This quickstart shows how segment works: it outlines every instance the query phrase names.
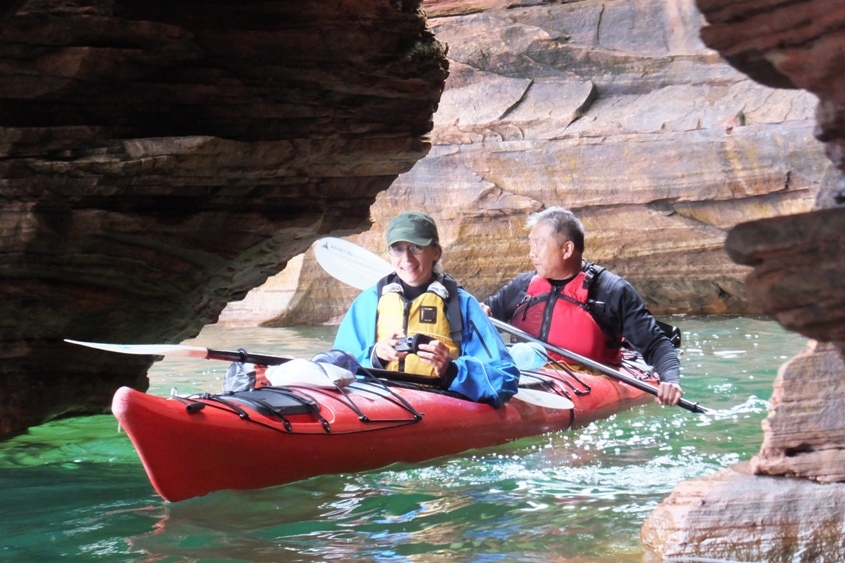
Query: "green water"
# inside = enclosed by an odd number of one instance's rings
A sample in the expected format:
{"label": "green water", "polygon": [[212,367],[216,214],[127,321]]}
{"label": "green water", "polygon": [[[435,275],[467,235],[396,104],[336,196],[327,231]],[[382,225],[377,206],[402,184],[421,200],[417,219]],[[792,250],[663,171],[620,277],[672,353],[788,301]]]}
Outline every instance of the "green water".
{"label": "green water", "polygon": [[[778,365],[804,348],[806,339],[784,331],[772,322],[753,319],[672,317],[669,321],[682,327],[684,338],[682,365],[686,398],[716,410],[711,416],[696,415],[681,409],[647,405],[577,430],[538,437],[412,466],[395,466],[367,473],[324,476],[280,487],[248,492],[224,491],[172,505],[156,496],[132,447],[111,416],[94,416],[46,424],[0,445],[0,486],[4,492],[0,522],[0,558],[10,561],[50,561],[58,559],[108,561],[428,561],[436,556],[463,561],[563,561],[596,562],[641,561],[639,532],[644,520],[678,482],[709,474],[757,453],[762,437],[760,428]],[[193,343],[216,348],[306,356],[330,347],[336,327],[305,327],[298,329],[225,329],[210,327]],[[202,360],[163,360],[151,370],[152,393],[219,391],[227,364]]]}

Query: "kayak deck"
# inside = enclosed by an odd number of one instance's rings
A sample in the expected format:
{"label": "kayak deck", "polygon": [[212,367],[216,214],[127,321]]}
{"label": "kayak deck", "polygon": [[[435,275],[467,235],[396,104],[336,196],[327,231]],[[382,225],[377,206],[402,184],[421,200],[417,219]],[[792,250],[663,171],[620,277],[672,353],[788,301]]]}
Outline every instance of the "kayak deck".
{"label": "kayak deck", "polygon": [[[322,474],[355,472],[379,468],[397,462],[414,463],[477,448],[494,446],[522,438],[584,425],[651,400],[651,395],[603,376],[545,369],[524,374],[522,380],[526,387],[566,396],[575,404],[573,409],[550,409],[513,399],[498,409],[444,392],[434,392],[415,386],[360,378],[349,387],[326,389],[306,384],[264,388],[233,394],[205,394],[188,397],[158,397],[122,387],[114,395],[112,411],[137,450],[153,487],[166,501],[177,501],[224,489],[257,489],[291,482]],[[638,378],[656,385],[656,379],[638,372]]]}

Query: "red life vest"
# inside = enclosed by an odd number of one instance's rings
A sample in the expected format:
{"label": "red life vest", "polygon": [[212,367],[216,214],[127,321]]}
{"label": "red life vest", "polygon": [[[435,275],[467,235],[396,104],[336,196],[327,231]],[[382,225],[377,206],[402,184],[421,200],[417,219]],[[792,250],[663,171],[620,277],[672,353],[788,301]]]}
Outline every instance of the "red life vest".
{"label": "red life vest", "polygon": [[526,296],[514,312],[511,324],[542,340],[604,364],[620,364],[622,355],[620,347],[615,345],[603,331],[587,309],[589,287],[585,287],[586,273],[582,270],[576,277],[564,286],[553,286],[548,279],[535,275],[529,283]]}

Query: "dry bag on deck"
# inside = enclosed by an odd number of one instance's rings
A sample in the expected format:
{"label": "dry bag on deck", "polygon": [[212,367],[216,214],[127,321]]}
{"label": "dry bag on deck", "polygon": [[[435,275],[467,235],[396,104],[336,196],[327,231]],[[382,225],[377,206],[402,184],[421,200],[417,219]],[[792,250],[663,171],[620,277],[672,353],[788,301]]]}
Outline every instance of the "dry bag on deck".
{"label": "dry bag on deck", "polygon": [[223,391],[226,393],[233,393],[243,391],[251,390],[255,388],[256,374],[254,364],[238,362],[233,362],[228,369],[224,381]]}

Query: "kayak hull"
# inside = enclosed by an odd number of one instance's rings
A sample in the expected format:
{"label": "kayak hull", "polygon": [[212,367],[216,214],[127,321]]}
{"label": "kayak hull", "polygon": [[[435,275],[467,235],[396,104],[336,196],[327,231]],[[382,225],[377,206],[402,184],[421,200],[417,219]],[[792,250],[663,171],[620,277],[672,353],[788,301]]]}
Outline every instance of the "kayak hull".
{"label": "kayak hull", "polygon": [[651,395],[605,377],[579,373],[574,381],[552,370],[543,370],[540,390],[570,396],[574,409],[550,409],[514,399],[499,408],[417,388],[396,387],[360,381],[342,390],[328,390],[306,385],[287,386],[279,392],[299,397],[318,407],[318,411],[278,415],[261,408],[254,409],[247,403],[233,402],[225,395],[203,395],[196,397],[159,397],[123,387],[114,394],[112,410],[136,449],[154,488],[163,499],[174,502],[224,489],[257,489],[291,482],[322,474],[355,472],[379,468],[397,462],[415,463],[472,449],[498,445],[522,438],[584,425],[651,400]]}

